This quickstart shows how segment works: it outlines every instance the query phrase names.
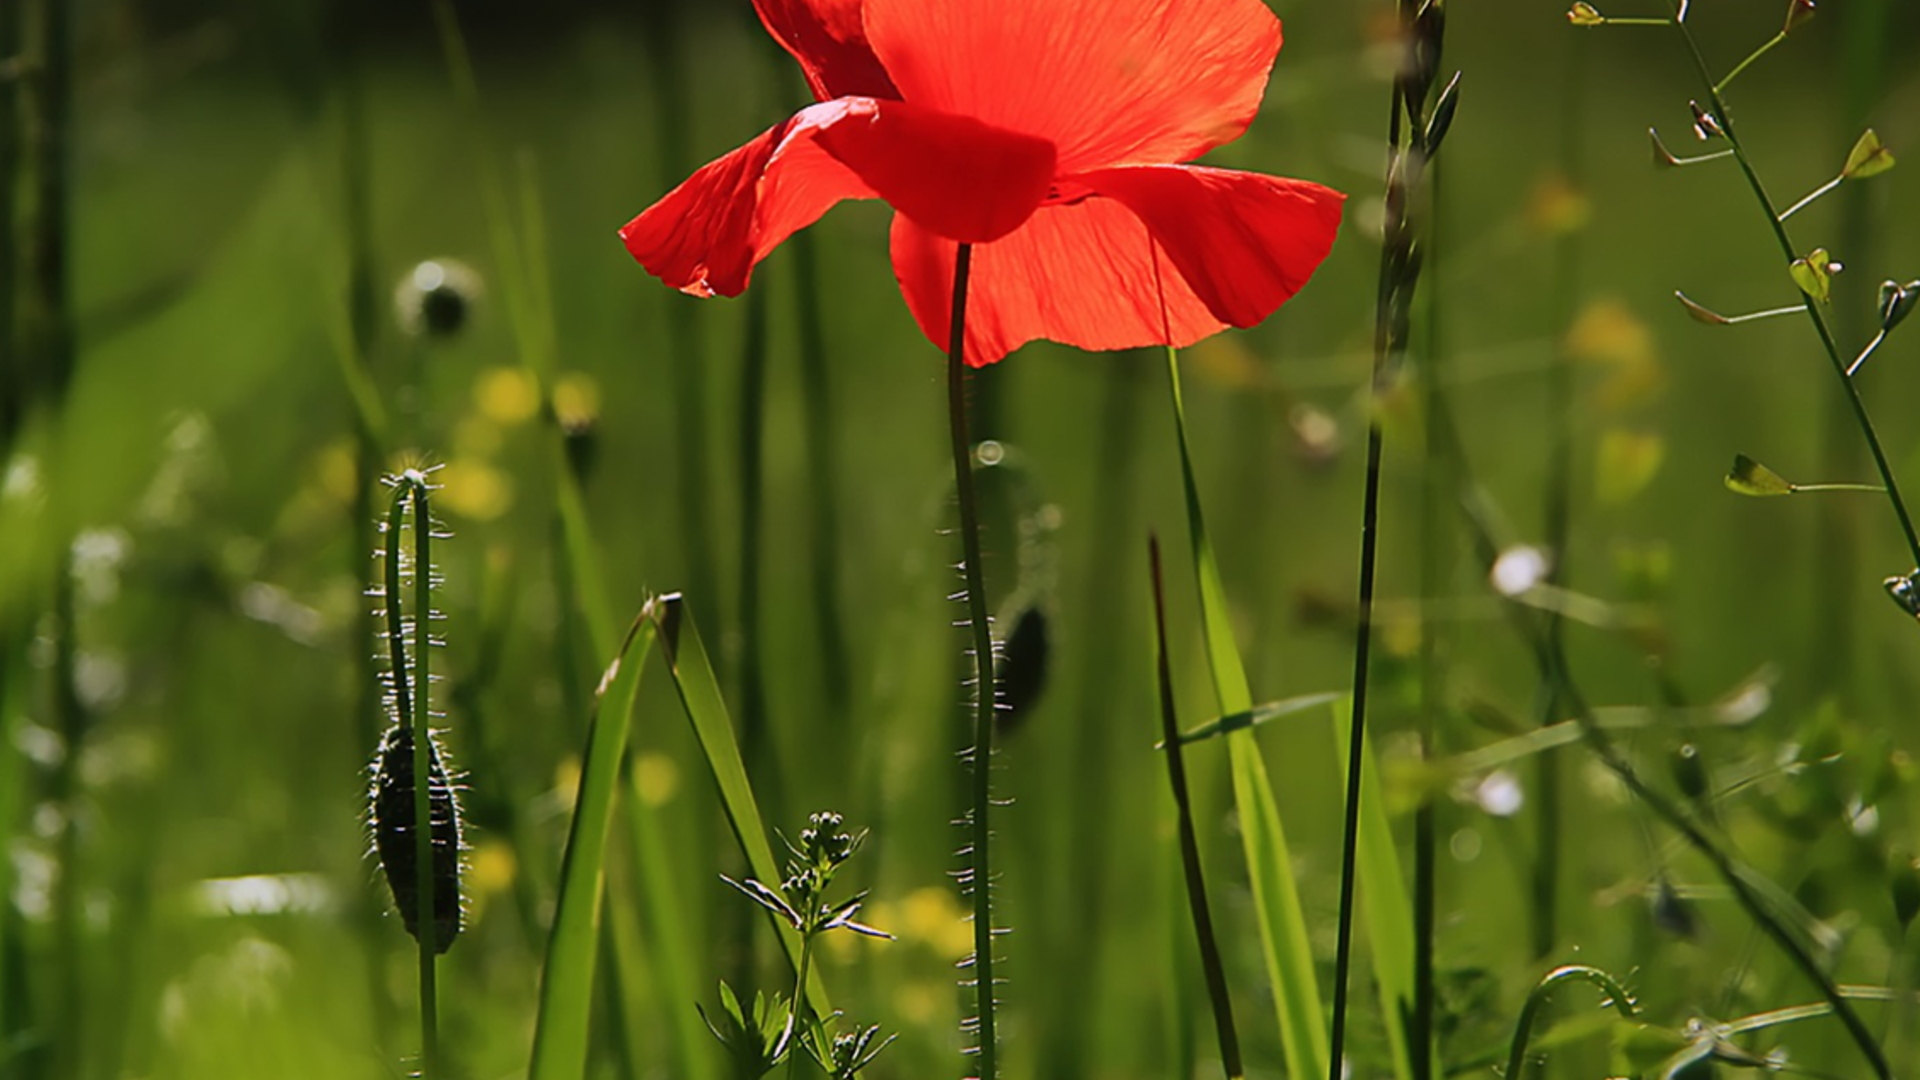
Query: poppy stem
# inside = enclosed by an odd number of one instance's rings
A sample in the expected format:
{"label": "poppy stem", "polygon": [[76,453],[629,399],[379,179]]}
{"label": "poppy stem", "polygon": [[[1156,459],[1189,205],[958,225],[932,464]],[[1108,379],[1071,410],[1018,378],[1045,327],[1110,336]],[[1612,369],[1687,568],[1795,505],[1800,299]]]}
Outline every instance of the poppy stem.
{"label": "poppy stem", "polygon": [[972,895],[974,945],[973,968],[977,1010],[973,1025],[978,1041],[979,1078],[993,1080],[997,1076],[990,865],[989,860],[993,718],[997,695],[993,665],[993,644],[987,611],[971,441],[968,430],[965,353],[965,308],[970,270],[971,244],[959,244],[955,262],[948,367],[948,410],[956,493],[960,512],[966,599],[975,669],[975,706],[971,801],[968,817],[968,866],[961,879]]}

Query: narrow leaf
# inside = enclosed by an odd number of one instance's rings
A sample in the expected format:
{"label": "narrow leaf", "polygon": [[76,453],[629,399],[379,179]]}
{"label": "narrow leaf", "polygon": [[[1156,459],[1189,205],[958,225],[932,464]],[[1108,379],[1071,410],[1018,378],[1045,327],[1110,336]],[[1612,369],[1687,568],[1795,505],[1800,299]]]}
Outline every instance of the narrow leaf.
{"label": "narrow leaf", "polygon": [[[1412,1053],[1431,1053],[1431,1048],[1409,1048],[1405,1028],[1396,1019],[1413,1013],[1415,987],[1413,912],[1382,789],[1378,764],[1369,740],[1362,746],[1358,880],[1376,981],[1379,990],[1394,1073],[1398,1080],[1408,1080],[1417,1073],[1412,1064]],[[1351,698],[1342,694],[1330,710],[1336,746],[1343,745],[1351,729]]]}
{"label": "narrow leaf", "polygon": [[1723,480],[1727,488],[1739,494],[1755,497],[1767,497],[1788,495],[1794,492],[1795,486],[1784,478],[1764,465],[1743,454],[1737,454],[1731,468]]}
{"label": "narrow leaf", "polygon": [[[1227,736],[1232,784],[1266,968],[1272,987],[1289,1075],[1314,1078],[1326,1075],[1330,1053],[1312,951],[1294,878],[1287,839],[1260,750],[1248,729]],[[1191,552],[1194,562],[1206,650],[1220,710],[1224,716],[1251,710],[1252,700],[1244,669],[1233,641],[1224,590],[1204,522],[1189,444],[1180,389],[1177,351],[1167,349],[1170,392],[1181,459]]]}
{"label": "narrow leaf", "polygon": [[[1230,715],[1216,718],[1179,735],[1177,740],[1184,745],[1194,743],[1242,729],[1255,727],[1277,719],[1331,703],[1342,696],[1339,692],[1319,692],[1261,704],[1251,709]],[[1161,750],[1165,746],[1164,742],[1154,747]]]}
{"label": "narrow leaf", "polygon": [[595,958],[599,940],[600,904],[613,797],[631,725],[631,712],[644,660],[655,638],[652,601],[635,618],[607,669],[595,697],[574,811],[564,852],[554,918],[542,972],[529,1080],[576,1080],[585,1072]]}
{"label": "narrow leaf", "polygon": [[[728,712],[703,644],[683,598],[678,593],[659,597],[652,608],[654,624],[658,627],[663,652],[684,707],[719,790],[725,815],[754,877],[764,881],[781,881],[781,874],[745,770]],[[802,942],[791,926],[777,916],[770,920],[796,972],[799,968]],[[806,995],[817,1016],[830,1016],[833,1012],[816,971],[810,974]]]}

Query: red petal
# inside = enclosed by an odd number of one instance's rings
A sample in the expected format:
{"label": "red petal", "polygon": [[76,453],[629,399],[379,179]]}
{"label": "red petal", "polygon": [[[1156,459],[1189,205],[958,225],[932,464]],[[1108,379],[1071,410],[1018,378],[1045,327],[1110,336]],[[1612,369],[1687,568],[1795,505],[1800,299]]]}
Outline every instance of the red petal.
{"label": "red petal", "polygon": [[1310,182],[1255,173],[1190,166],[1148,166],[1105,170],[1073,178],[1120,203],[1139,216],[1166,251],[1178,273],[1217,318],[1236,326],[1249,327],[1263,320],[1302,287],[1329,252],[1341,220],[1344,195]]}
{"label": "red petal", "polygon": [[995,126],[1048,138],[1057,145],[1063,174],[1121,164],[1185,162],[1243,133],[1256,111],[1281,40],[1280,25],[1261,0],[865,0],[865,26],[871,45],[904,98],[926,107],[975,117]]}
{"label": "red petal", "polygon": [[632,256],[667,284],[697,295],[738,295],[747,285],[752,267],[795,231],[810,224],[843,198],[881,197],[937,233],[972,241],[995,239],[1020,225],[1045,196],[1053,170],[1052,146],[1040,140],[994,130],[974,120],[941,114],[896,101],[844,98],[810,107],[740,148],[708,164],[620,230]]}
{"label": "red petal", "polygon": [[848,96],[894,99],[901,97],[868,43],[862,20],[862,0],[754,0],[764,27],[797,59],[818,102]]}
{"label": "red petal", "polygon": [[822,113],[833,114],[838,103],[813,106],[704,167],[620,229],[620,236],[635,259],[666,284],[697,296],[738,295],[747,285],[753,266],[789,235],[813,222],[841,199],[872,197],[876,194],[816,142]]}
{"label": "red petal", "polygon": [[[1343,196],[1314,184],[1248,173],[1169,167],[1110,170],[1077,178],[1083,197],[1044,205],[1026,224],[1002,240],[974,247],[967,312],[967,361],[975,366],[991,363],[1025,342],[1044,338],[1091,350],[1192,343],[1231,325],[1249,326],[1263,319],[1301,287],[1328,251],[1338,224]],[[943,349],[948,339],[955,244],[897,216],[891,234],[895,272],[911,312],[927,337]]]}

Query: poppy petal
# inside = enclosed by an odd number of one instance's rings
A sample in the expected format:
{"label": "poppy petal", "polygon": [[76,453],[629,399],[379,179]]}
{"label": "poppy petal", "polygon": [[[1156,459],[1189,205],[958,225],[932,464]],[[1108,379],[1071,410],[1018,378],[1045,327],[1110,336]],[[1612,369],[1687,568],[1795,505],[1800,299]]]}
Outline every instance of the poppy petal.
{"label": "poppy petal", "polygon": [[[1301,288],[1332,246],[1344,196],[1308,182],[1232,171],[1165,166],[1107,170],[1062,181],[1063,199],[1043,205],[1026,224],[1002,240],[974,247],[967,310],[967,361],[974,366],[992,363],[1027,341],[1046,339],[1094,351],[1163,344],[1184,347],[1230,325],[1250,326],[1263,319]],[[892,229],[892,259],[906,302],[928,339],[943,348],[948,340],[955,244],[897,216]]]}
{"label": "poppy petal", "polygon": [[1218,319],[1240,328],[1261,322],[1304,285],[1329,252],[1341,221],[1345,196],[1315,183],[1255,173],[1193,166],[1146,166],[1104,170],[1072,178],[1096,192],[1122,204],[1139,217],[1164,249],[1178,273]]}
{"label": "poppy petal", "polygon": [[865,0],[865,26],[869,42],[903,97],[928,108],[975,117],[994,126],[1049,138],[1058,148],[1062,173],[1116,165],[1184,162],[1241,135],[1257,110],[1281,40],[1280,23],[1259,0]]}
{"label": "poppy petal", "polygon": [[862,20],[862,0],[755,0],[755,7],[766,29],[799,63],[818,102],[851,95],[898,100],[900,95],[868,43]]}
{"label": "poppy petal", "polygon": [[[1166,343],[1188,345],[1226,327],[1174,272],[1139,218],[1113,199],[1091,199],[1042,207],[1024,226],[998,241],[973,248],[967,305],[966,361],[974,367],[992,363],[1026,342],[1046,339],[1089,350],[1107,350]],[[896,214],[891,233],[892,262],[907,305],[927,338],[943,350],[948,343],[956,244]]]}
{"label": "poppy petal", "polygon": [[842,199],[880,197],[941,235],[972,241],[994,239],[1021,225],[1045,196],[1053,169],[1053,149],[1042,140],[995,130],[970,118],[951,116],[893,101],[846,97],[812,106],[704,167],[621,229],[619,234],[636,260],[667,284],[698,296],[737,295],[746,288],[753,266],[796,230],[809,225]]}

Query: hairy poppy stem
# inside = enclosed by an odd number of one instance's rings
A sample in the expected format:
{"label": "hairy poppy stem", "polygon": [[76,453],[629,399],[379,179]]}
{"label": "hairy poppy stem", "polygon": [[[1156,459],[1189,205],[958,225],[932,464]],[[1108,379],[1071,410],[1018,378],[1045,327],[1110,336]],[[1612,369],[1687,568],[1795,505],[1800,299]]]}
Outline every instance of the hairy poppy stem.
{"label": "hairy poppy stem", "polygon": [[956,252],[948,365],[948,406],[952,453],[963,546],[963,569],[975,667],[975,712],[967,870],[962,880],[970,887],[973,903],[975,1008],[980,1080],[994,1080],[997,1072],[989,849],[991,792],[990,780],[995,694],[991,630],[988,621],[980,540],[980,529],[966,406],[965,313],[972,245],[961,243]]}

